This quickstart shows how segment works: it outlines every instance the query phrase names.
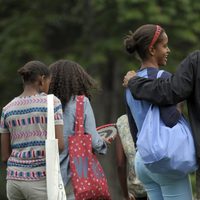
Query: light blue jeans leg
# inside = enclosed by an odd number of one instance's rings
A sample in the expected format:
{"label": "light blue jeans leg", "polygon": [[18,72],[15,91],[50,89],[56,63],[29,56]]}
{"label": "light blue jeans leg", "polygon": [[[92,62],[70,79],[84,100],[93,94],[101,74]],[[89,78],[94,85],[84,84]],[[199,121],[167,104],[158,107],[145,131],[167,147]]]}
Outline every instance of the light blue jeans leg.
{"label": "light blue jeans leg", "polygon": [[188,175],[182,178],[178,179],[174,179],[162,174],[153,173],[146,168],[138,152],[136,153],[135,162],[135,168],[136,174],[139,179],[144,185],[146,191],[150,200],[192,200],[192,194],[191,183]]}

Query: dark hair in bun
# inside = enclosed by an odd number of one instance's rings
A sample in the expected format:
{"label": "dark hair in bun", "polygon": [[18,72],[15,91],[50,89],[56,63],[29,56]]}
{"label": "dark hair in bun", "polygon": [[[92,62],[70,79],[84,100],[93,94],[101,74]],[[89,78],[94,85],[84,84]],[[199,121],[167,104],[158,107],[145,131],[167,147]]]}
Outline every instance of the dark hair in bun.
{"label": "dark hair in bun", "polygon": [[[126,50],[129,54],[134,54],[132,53],[136,52],[140,58],[142,60],[147,58],[148,54],[148,49],[151,42],[154,36],[156,29],[157,26],[153,24],[147,24],[139,27],[134,33],[130,31],[129,30],[129,34],[125,37],[124,41],[124,45]],[[159,43],[162,39],[162,33],[165,32],[163,28],[161,28],[161,32],[160,35],[154,45],[154,46]]]}
{"label": "dark hair in bun", "polygon": [[50,71],[48,67],[49,66],[47,66],[43,63],[39,61],[31,61],[27,63],[22,67],[18,70],[18,72],[22,78],[25,83],[35,83],[33,82],[37,81],[38,76],[42,76],[44,75],[46,77],[50,77]]}
{"label": "dark hair in bun", "polygon": [[136,45],[135,41],[133,37],[133,33],[130,31],[129,30],[129,34],[125,37],[124,42],[125,47],[127,52],[130,54],[134,53],[136,49]]}

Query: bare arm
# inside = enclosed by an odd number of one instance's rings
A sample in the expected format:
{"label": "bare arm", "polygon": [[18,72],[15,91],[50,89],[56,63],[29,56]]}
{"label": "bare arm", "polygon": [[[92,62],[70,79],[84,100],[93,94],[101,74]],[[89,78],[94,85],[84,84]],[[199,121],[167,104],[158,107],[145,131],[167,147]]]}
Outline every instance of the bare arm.
{"label": "bare arm", "polygon": [[120,183],[123,193],[125,199],[127,200],[131,199],[129,200],[134,200],[136,199],[132,196],[130,197],[128,192],[127,181],[127,171],[126,158],[121,141],[122,140],[120,138],[118,134],[116,137],[116,150],[117,166],[117,170]]}
{"label": "bare arm", "polygon": [[59,152],[61,153],[64,149],[64,143],[63,126],[63,113],[61,104],[60,100],[56,97],[54,95],[54,112],[55,128],[55,138],[58,139],[58,144]]}
{"label": "bare arm", "polygon": [[55,135],[56,139],[58,139],[59,152],[61,153],[64,149],[64,144],[63,129],[63,125],[56,125],[55,128]]}
{"label": "bare arm", "polygon": [[10,137],[10,133],[2,133],[1,136],[1,156],[2,162],[6,163],[8,159],[10,156],[11,152]]}

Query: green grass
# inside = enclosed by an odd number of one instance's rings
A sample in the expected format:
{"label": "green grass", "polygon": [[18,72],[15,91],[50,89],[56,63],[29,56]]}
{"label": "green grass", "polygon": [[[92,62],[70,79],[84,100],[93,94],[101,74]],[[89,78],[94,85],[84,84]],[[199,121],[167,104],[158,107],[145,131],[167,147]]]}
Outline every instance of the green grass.
{"label": "green grass", "polygon": [[195,189],[196,180],[195,179],[195,173],[193,173],[190,175],[192,187],[193,194],[194,198],[196,194]]}

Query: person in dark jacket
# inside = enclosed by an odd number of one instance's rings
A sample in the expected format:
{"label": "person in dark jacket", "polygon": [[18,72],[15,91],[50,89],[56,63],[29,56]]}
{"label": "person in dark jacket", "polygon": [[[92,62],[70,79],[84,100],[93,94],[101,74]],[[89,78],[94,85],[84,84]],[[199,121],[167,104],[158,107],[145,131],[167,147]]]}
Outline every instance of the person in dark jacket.
{"label": "person in dark jacket", "polygon": [[[140,99],[147,100],[155,104],[160,105],[172,105],[187,99],[187,103],[189,118],[191,124],[195,145],[196,148],[198,163],[200,167],[200,105],[200,51],[198,50],[188,55],[181,63],[178,68],[175,74],[170,77],[166,79],[158,78],[160,79],[148,79],[135,76],[136,75],[134,71],[128,72],[124,78],[124,83],[122,84],[126,87],[127,85],[135,99]],[[197,199],[200,200],[200,168],[196,171],[196,189]]]}

